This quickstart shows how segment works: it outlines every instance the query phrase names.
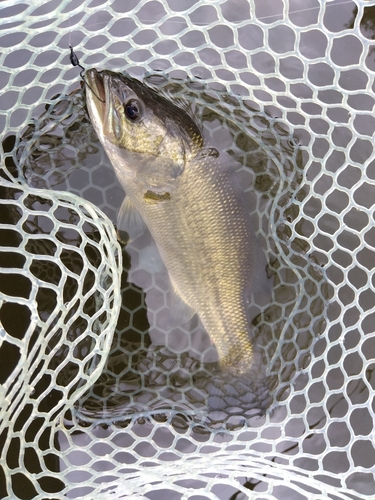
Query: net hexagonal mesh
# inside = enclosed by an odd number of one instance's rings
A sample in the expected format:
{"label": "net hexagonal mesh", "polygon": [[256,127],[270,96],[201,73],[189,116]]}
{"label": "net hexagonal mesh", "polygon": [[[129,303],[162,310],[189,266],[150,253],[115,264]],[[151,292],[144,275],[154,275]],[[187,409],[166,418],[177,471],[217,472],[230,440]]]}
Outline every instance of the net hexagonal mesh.
{"label": "net hexagonal mesh", "polygon": [[[224,0],[144,0],[120,1],[53,0],[46,2],[1,3],[1,115],[2,145],[0,230],[1,414],[1,498],[241,499],[357,499],[375,496],[374,399],[374,204],[375,194],[373,93],[375,1]],[[218,369],[216,349],[196,316],[184,326],[168,327],[168,276],[149,233],[125,247],[116,240],[116,214],[125,196],[90,122],[85,105],[85,84],[80,84],[79,71],[69,64],[69,43],[73,46],[83,66],[126,71],[174,102],[187,104],[210,141],[232,160],[245,193],[258,239],[266,256],[273,294],[269,301],[253,300],[250,305],[255,350],[261,369],[251,382]]]}

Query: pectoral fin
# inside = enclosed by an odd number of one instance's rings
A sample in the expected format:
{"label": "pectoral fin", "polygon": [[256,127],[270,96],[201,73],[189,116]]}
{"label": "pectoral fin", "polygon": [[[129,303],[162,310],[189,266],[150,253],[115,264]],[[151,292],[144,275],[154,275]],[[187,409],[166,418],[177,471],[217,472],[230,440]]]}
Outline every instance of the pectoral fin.
{"label": "pectoral fin", "polygon": [[117,229],[118,238],[125,243],[136,240],[139,237],[144,233],[146,229],[146,225],[137,209],[133,205],[128,197],[125,197],[118,214]]}

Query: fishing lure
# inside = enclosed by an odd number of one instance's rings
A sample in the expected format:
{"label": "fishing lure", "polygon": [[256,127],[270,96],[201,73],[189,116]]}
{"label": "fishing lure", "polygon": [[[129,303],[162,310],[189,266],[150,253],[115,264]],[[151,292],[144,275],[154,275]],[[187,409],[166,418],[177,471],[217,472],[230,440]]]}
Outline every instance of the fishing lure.
{"label": "fishing lure", "polygon": [[91,91],[99,101],[104,102],[93,90],[89,85],[86,80],[83,74],[85,71],[84,67],[80,64],[78,57],[74,51],[72,46],[70,45],[69,44],[70,52],[70,61],[72,65],[72,66],[76,67],[77,66],[81,69],[80,76],[85,84]]}

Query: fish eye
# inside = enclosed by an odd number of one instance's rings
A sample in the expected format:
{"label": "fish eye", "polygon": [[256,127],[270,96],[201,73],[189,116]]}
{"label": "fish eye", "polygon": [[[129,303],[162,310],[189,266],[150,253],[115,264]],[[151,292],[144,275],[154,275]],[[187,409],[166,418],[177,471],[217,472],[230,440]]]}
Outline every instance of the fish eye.
{"label": "fish eye", "polygon": [[130,120],[135,121],[140,116],[141,112],[140,106],[137,100],[132,99],[127,102],[124,106],[124,110],[126,115]]}

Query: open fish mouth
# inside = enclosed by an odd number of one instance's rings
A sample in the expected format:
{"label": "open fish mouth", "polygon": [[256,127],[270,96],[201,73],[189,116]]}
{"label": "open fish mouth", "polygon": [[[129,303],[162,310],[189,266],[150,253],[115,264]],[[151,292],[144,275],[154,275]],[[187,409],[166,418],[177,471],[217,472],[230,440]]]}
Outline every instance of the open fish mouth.
{"label": "open fish mouth", "polygon": [[85,77],[86,77],[90,86],[94,92],[95,97],[99,98],[103,101],[105,101],[106,93],[105,94],[104,82],[102,73],[97,71],[97,70],[93,68],[91,69],[86,71]]}
{"label": "open fish mouth", "polygon": [[115,110],[120,107],[120,99],[113,90],[113,76],[111,72],[107,71],[98,71],[93,68],[88,70],[85,75],[87,83],[86,96],[86,101],[93,124],[97,131],[98,135],[103,134],[103,137],[113,138],[113,131],[118,129],[115,125],[120,118]]}
{"label": "open fish mouth", "polygon": [[95,106],[99,114],[103,117],[106,105],[106,94],[103,74],[95,69],[94,68],[86,71],[85,76],[88,85],[88,89],[87,89],[90,94],[90,99]]}

